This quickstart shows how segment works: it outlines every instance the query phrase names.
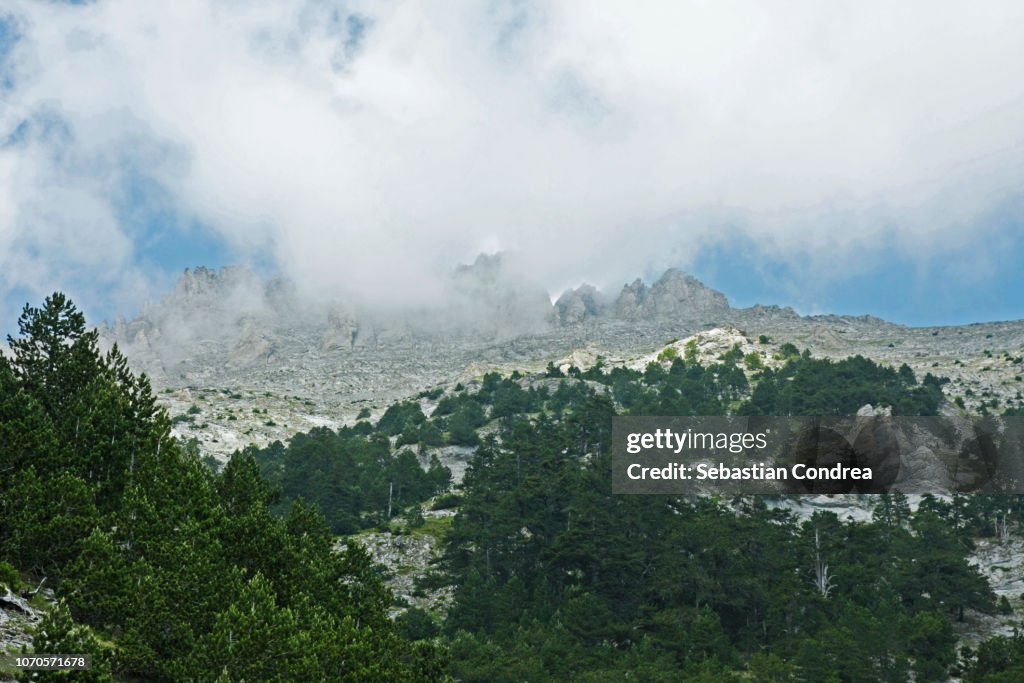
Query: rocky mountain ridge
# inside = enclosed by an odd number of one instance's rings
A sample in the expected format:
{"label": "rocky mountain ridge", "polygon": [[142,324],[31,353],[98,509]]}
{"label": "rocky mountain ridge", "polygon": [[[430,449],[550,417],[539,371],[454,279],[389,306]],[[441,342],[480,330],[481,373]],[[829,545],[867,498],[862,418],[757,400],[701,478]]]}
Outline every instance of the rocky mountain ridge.
{"label": "rocky mountain ridge", "polygon": [[[605,343],[630,349],[634,335],[636,325],[701,327],[704,323],[727,317],[731,310],[724,296],[676,270],[668,271],[650,287],[639,280],[624,286],[616,299],[607,298],[588,284],[565,293],[554,305],[544,290],[509,272],[499,256],[482,256],[471,265],[458,268],[447,285],[450,296],[431,307],[383,312],[324,297],[315,303],[301,298],[285,280],[263,281],[244,268],[186,270],[172,293],[148,305],[132,320],[119,319],[101,328],[101,337],[107,345],[118,344],[136,367],[162,386],[184,386],[228,381],[236,375],[287,372],[296,364],[313,367],[341,365],[359,375],[358,367],[370,368],[375,376],[391,376],[382,363],[403,364],[403,359],[415,360],[416,367],[402,367],[401,378],[415,382],[422,374],[436,382],[447,378],[430,371],[435,362],[450,370],[452,358],[457,372],[474,359],[485,363],[494,359],[487,347],[498,347],[527,361],[562,352],[561,341]],[[797,319],[790,309],[765,309],[752,315]],[[362,382],[356,378],[339,391],[361,388]],[[425,358],[422,352],[427,349],[443,358]]]}
{"label": "rocky mountain ridge", "polygon": [[565,291],[554,304],[556,322],[562,325],[577,324],[593,318],[608,318],[620,320],[644,320],[686,318],[696,316],[712,316],[724,314],[731,310],[728,301],[722,293],[704,286],[699,280],[676,269],[669,269],[656,282],[649,286],[639,278],[625,285],[615,299],[611,299],[589,284]]}
{"label": "rocky mountain ridge", "polygon": [[724,295],[673,269],[651,284],[634,280],[612,297],[588,284],[566,291],[553,304],[543,290],[514,276],[499,257],[484,257],[452,274],[451,297],[431,309],[383,313],[328,299],[309,303],[284,280],[263,280],[242,268],[186,270],[173,292],[146,307],[134,318],[101,327],[103,344],[118,343],[136,370],[148,373],[181,434],[198,438],[203,450],[222,457],[251,441],[263,444],[312,427],[350,424],[364,408],[377,415],[391,402],[431,388],[469,381],[491,370],[541,372],[549,362],[587,366],[600,358],[636,365],[648,362],[667,347],[696,336],[711,361],[739,336],[744,353],[760,348],[769,359],[786,342],[817,356],[838,358],[859,354],[890,365],[908,364],[920,377],[927,372],[950,377],[946,395],[974,412],[985,404],[997,410],[1019,403],[1024,385],[1024,321],[935,328],[910,328],[867,316],[801,316],[789,308],[761,305],[743,309],[732,308]]}
{"label": "rocky mountain ridge", "polygon": [[[565,291],[553,304],[542,288],[514,275],[504,267],[500,256],[481,255],[472,265],[459,266],[449,282],[451,297],[431,307],[382,313],[324,296],[320,302],[303,301],[289,282],[280,278],[262,281],[246,267],[230,266],[217,270],[200,267],[185,270],[171,293],[158,301],[148,302],[133,320],[120,317],[100,330],[107,341],[166,356],[167,347],[234,338],[241,351],[263,334],[297,326],[319,327],[322,331],[321,350],[341,349],[383,345],[412,337],[472,337],[478,339],[507,339],[593,321],[638,321],[711,319],[732,311],[725,296],[676,269],[669,269],[651,286],[638,279],[625,285],[614,299],[589,284]],[[791,308],[757,307],[751,313],[775,317],[798,318]],[[260,354],[239,353],[240,360]]]}

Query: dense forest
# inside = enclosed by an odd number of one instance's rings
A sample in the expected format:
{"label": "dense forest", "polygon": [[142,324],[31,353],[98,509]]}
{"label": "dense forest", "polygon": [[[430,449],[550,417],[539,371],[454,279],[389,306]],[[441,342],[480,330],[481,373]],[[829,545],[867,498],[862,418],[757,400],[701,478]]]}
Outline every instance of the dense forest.
{"label": "dense forest", "polygon": [[67,677],[36,671],[28,680],[87,680],[138,679],[162,681],[435,681],[445,677],[444,648],[402,639],[385,613],[391,599],[364,550],[350,542],[339,551],[321,512],[298,499],[279,516],[269,511],[280,493],[262,478],[252,454],[238,454],[217,476],[171,438],[169,418],[156,405],[147,378],[133,376],[116,348],[101,356],[94,331],[86,331],[84,316],[64,296],[55,293],[39,308],[26,307],[19,321],[21,337],[9,340],[14,357],[0,359],[0,581],[47,580],[61,601],[40,626],[36,652],[93,654],[93,669]]}
{"label": "dense forest", "polygon": [[441,625],[451,648],[453,674],[462,681],[597,680],[790,681],[939,681],[958,663],[953,625],[969,609],[985,612],[997,608],[988,584],[965,560],[975,536],[990,533],[991,516],[1019,502],[992,498],[925,499],[913,515],[902,496],[879,496],[873,523],[842,522],[833,514],[819,514],[802,523],[758,497],[733,501],[656,496],[611,495],[610,426],[613,415],[797,414],[844,415],[869,402],[891,406],[896,414],[935,415],[942,400],[942,380],[928,374],[920,383],[907,366],[891,370],[859,357],[833,362],[793,352],[782,369],[744,373],[739,352],[729,352],[709,367],[677,357],[639,372],[621,368],[570,369],[567,378],[550,366],[546,383],[524,389],[518,377],[484,376],[478,393],[458,392],[436,421],[443,434],[447,416],[475,402],[497,427],[484,437],[463,483],[462,503],[446,545],[443,579],[457,586],[456,601]]}
{"label": "dense forest", "polygon": [[245,457],[251,456],[259,466],[264,479],[280,493],[280,500],[271,507],[272,511],[282,513],[297,500],[303,499],[321,509],[332,532],[336,534],[350,534],[361,529],[387,524],[389,509],[395,511],[423,502],[447,489],[451,480],[451,473],[434,456],[427,470],[422,469],[416,456],[409,448],[393,454],[387,434],[364,429],[368,422],[361,428],[344,427],[336,432],[327,428],[319,428],[292,438],[286,446],[277,441],[263,449],[249,446],[244,452]]}
{"label": "dense forest", "polygon": [[[967,529],[953,523],[954,505],[926,499],[913,515],[899,496],[881,498],[874,523],[841,522],[833,513],[820,513],[802,524],[756,497],[729,505],[720,500],[611,495],[606,419],[614,411],[611,402],[598,395],[586,398],[567,420],[512,420],[484,442],[464,483],[464,499],[447,544],[446,567],[458,595],[444,625],[452,644],[453,671],[460,680],[621,680],[629,672],[641,672],[644,680],[733,680],[886,681],[941,680],[956,658],[952,625],[968,608],[988,612],[996,606],[987,583],[964,559],[972,539]],[[957,501],[963,518],[986,514]],[[559,456],[565,452],[585,453],[584,464]]]}
{"label": "dense forest", "polygon": [[[38,631],[36,651],[93,653],[95,664],[87,679],[263,681],[364,680],[561,681],[942,681],[956,672],[968,683],[1017,681],[1024,671],[1024,638],[994,638],[972,651],[957,651],[955,625],[969,614],[1009,610],[966,558],[980,538],[1024,522],[1024,503],[1016,496],[925,497],[913,512],[902,495],[876,495],[872,522],[858,524],[824,512],[799,521],[777,499],[612,495],[609,432],[613,415],[845,415],[870,402],[907,416],[936,414],[942,403],[942,378],[881,366],[861,357],[830,362],[784,346],[781,367],[769,369],[733,349],[710,365],[670,354],[641,371],[597,366],[528,376],[488,373],[476,382],[391,405],[378,421],[296,435],[288,443],[240,450],[216,473],[173,439],[145,377],[134,377],[116,348],[101,356],[80,312],[57,293],[38,308],[25,307],[11,357],[0,359],[0,583],[48,580],[60,599]],[[393,601],[378,570],[350,535],[388,524],[450,488],[451,474],[430,451],[440,445],[475,447],[444,544],[440,565],[419,580],[423,586],[454,585],[454,603],[444,615],[411,609],[394,623],[385,616]]]}

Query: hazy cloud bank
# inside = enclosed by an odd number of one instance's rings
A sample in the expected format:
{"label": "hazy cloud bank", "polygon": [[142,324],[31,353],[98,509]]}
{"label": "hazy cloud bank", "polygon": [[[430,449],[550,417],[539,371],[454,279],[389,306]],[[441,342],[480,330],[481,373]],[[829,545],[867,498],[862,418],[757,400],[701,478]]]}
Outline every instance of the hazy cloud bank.
{"label": "hazy cloud bank", "polygon": [[619,3],[573,2],[385,3],[135,2],[120,0],[82,5],[6,2],[0,80],[0,289],[42,293],[63,286],[97,307],[132,308],[162,276],[139,257],[156,224],[185,240],[196,228],[212,232],[239,261],[263,257],[306,289],[393,303],[441,297],[440,274],[484,251],[502,250],[554,293],[584,280],[612,286],[671,265],[687,267],[698,250],[732,239],[754,244],[767,258],[793,263],[797,289],[858,275],[887,251],[920,264],[960,251],[971,264],[997,262],[1005,206],[1018,206],[1024,173],[1024,45],[1018,38],[1024,15],[1021,3]]}

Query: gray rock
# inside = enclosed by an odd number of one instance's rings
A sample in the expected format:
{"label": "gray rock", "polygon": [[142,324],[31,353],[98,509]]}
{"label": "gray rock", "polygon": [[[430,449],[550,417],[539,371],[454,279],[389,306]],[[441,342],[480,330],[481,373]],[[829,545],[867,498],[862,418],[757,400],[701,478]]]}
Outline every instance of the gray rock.
{"label": "gray rock", "polygon": [[856,415],[859,417],[868,417],[891,416],[892,412],[891,406],[880,406],[877,408],[870,404],[866,404],[857,411]]}
{"label": "gray rock", "polygon": [[649,288],[638,279],[624,287],[614,305],[614,316],[628,320],[639,319],[662,319],[704,317],[725,313],[731,310],[724,295],[707,287],[691,276],[687,275],[676,269],[668,269],[656,283]]}
{"label": "gray rock", "polygon": [[648,305],[643,312],[647,316],[666,318],[698,314],[705,317],[709,315],[725,313],[730,310],[726,297],[718,291],[708,288],[695,278],[675,269],[669,269],[663,275],[651,288],[647,301]]}
{"label": "gray rock", "polygon": [[577,288],[568,290],[561,295],[555,304],[555,314],[557,322],[562,325],[573,325],[604,315],[608,306],[603,296],[593,285],[584,284]]}
{"label": "gray rock", "polygon": [[954,483],[945,464],[931,449],[922,445],[902,457],[899,475],[893,485],[893,491],[910,491],[921,494],[927,493],[940,494],[948,494]]}

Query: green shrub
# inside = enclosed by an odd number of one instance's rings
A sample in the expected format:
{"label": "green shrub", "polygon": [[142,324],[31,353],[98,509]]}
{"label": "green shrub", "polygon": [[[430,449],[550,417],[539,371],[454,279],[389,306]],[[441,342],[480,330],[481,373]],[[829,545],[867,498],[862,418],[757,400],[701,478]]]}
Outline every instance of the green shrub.
{"label": "green shrub", "polygon": [[431,510],[439,510],[450,509],[458,506],[462,501],[462,496],[455,493],[445,493],[436,497],[431,507]]}
{"label": "green shrub", "polygon": [[780,353],[784,359],[800,356],[800,351],[795,345],[789,342],[785,342],[779,349]]}
{"label": "green shrub", "polygon": [[442,395],[444,391],[442,387],[438,387],[433,389],[420,392],[417,396],[417,398],[423,398],[429,400],[436,400]]}
{"label": "green shrub", "polygon": [[23,585],[18,571],[10,564],[4,561],[0,560],[0,584],[8,587],[14,590],[19,590]]}
{"label": "green shrub", "polygon": [[698,349],[696,340],[692,339],[686,343],[684,355],[685,359],[688,363],[695,363],[698,358]]}

